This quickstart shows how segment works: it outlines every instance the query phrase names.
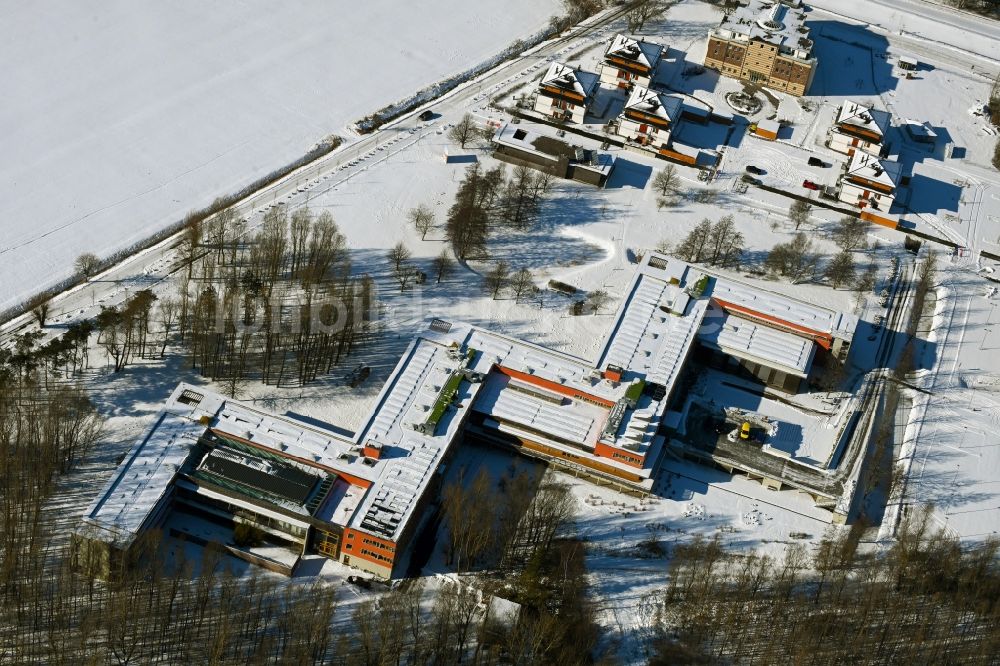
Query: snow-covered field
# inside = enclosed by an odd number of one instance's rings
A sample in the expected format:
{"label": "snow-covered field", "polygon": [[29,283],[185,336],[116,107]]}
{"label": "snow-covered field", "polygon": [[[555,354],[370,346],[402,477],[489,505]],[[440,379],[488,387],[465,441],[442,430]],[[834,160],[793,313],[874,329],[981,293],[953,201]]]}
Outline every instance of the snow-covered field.
{"label": "snow-covered field", "polygon": [[0,11],[0,61],[4,103],[0,107],[0,311],[70,274],[74,258],[84,251],[104,256],[130,245],[194,210],[297,158],[330,134],[345,135],[349,124],[440,79],[460,73],[540,29],[560,8],[558,0],[508,0],[500,12],[494,3],[454,0],[414,3],[383,0],[355,3],[313,1],[292,6],[254,0],[238,3],[58,2],[6,4]]}
{"label": "snow-covered field", "polygon": [[911,393],[914,407],[904,435],[901,459],[909,472],[903,504],[933,503],[938,525],[964,540],[977,541],[1000,536],[1000,442],[996,435],[1000,417],[1000,329],[998,283],[985,278],[995,276],[995,269],[979,274],[967,263],[943,265],[934,310],[926,316],[925,327],[929,329],[919,347],[922,372],[917,383],[926,393]]}

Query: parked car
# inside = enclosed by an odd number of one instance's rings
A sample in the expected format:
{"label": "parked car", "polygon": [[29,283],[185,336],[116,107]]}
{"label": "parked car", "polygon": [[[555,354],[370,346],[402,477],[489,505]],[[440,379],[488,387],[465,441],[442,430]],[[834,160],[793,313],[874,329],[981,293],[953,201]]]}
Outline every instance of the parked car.
{"label": "parked car", "polygon": [[757,175],[763,175],[767,172],[765,170],[753,165],[746,165],[746,172]]}
{"label": "parked car", "polygon": [[818,157],[813,156],[808,158],[808,166],[821,167],[825,168],[826,164]]}
{"label": "parked car", "polygon": [[744,183],[747,183],[759,186],[762,185],[762,181],[759,179],[749,175],[744,174],[741,179]]}
{"label": "parked car", "polygon": [[434,118],[435,116],[434,112],[428,109],[419,114],[418,119],[421,121],[428,121]]}
{"label": "parked car", "polygon": [[370,580],[366,578],[359,576],[353,575],[347,576],[347,582],[358,587],[365,589],[372,589],[372,584]]}
{"label": "parked car", "polygon": [[802,186],[807,189],[813,190],[815,191],[820,189],[820,186],[814,182],[807,179],[803,181]]}

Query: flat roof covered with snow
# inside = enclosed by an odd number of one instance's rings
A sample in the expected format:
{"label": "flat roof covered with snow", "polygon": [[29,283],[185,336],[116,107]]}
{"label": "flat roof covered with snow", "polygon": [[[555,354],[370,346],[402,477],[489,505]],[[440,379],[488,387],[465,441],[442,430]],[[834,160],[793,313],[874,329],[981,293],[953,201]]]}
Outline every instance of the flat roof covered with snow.
{"label": "flat roof covered with snow", "polygon": [[764,131],[776,134],[780,131],[781,127],[780,123],[776,120],[770,119],[765,119],[757,122],[757,126],[758,130]]}
{"label": "flat roof covered with snow", "polygon": [[[426,331],[412,342],[383,388],[367,421],[356,436],[356,441],[362,445],[376,444],[381,446],[381,457],[369,467],[374,484],[359,505],[350,525],[391,540],[398,539],[407,525],[419,500],[460,429],[464,417],[481,384],[466,381],[456,374],[466,366],[469,357],[463,354],[462,347],[469,330],[467,326],[450,326],[447,332]],[[439,419],[423,431],[416,429],[432,421],[441,408]],[[454,387],[455,395],[446,395]]]}
{"label": "flat roof covered with snow", "polygon": [[802,377],[807,377],[815,354],[815,343],[810,339],[757,324],[741,317],[724,313],[718,308],[710,305],[708,318],[699,335],[700,341],[729,355],[777,368]]}
{"label": "flat roof covered with snow", "polygon": [[157,510],[181,467],[187,460],[205,429],[204,425],[191,420],[165,407],[145,432],[142,438],[134,445],[100,493],[86,510],[81,530],[105,541],[121,544],[131,543],[143,529],[151,515]]}
{"label": "flat roof covered with snow", "polygon": [[593,149],[570,143],[524,126],[506,123],[495,132],[493,138],[494,143],[534,155],[557,164],[562,157],[568,159],[575,167],[599,172],[605,175],[609,175],[615,164],[615,156],[609,153],[601,153]]}
{"label": "flat roof covered with snow", "polygon": [[718,277],[713,282],[710,295],[713,299],[741,307],[756,313],[812,331],[844,339],[851,339],[857,326],[857,319],[854,315],[841,312],[779,294],[754,286],[728,278]]}

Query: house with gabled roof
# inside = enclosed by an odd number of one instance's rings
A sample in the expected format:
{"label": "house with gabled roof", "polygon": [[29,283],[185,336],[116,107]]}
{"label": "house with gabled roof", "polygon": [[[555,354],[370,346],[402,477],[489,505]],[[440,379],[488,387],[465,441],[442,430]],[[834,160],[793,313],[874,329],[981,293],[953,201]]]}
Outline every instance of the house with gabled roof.
{"label": "house with gabled roof", "polygon": [[901,181],[902,169],[898,162],[878,157],[858,150],[854,155],[841,179],[839,199],[861,209],[886,212],[891,208]]}
{"label": "house with gabled roof", "polygon": [[839,109],[835,125],[831,128],[829,146],[833,150],[852,156],[859,150],[876,156],[881,155],[885,149],[886,135],[891,125],[890,113],[847,99]]}
{"label": "house with gabled roof", "polygon": [[682,99],[661,93],[636,84],[633,88],[618,120],[616,133],[627,140],[646,146],[650,146],[657,149],[667,147],[674,127],[680,119],[682,110]]}
{"label": "house with gabled roof", "polygon": [[662,46],[620,34],[616,34],[609,45],[600,66],[600,83],[624,89],[630,89],[634,86],[650,87],[655,75],[655,71],[666,49]]}
{"label": "house with gabled roof", "polygon": [[579,69],[575,69],[563,63],[553,62],[539,82],[534,107],[535,111],[547,117],[566,122],[583,123],[588,107],[593,101],[599,85],[599,77],[595,73]]}

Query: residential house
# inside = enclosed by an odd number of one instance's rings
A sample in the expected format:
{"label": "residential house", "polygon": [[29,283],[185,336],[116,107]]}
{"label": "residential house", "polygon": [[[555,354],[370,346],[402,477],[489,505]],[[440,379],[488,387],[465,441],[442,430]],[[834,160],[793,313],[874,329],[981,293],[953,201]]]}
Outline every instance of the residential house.
{"label": "residential house", "polygon": [[600,83],[628,90],[635,86],[651,87],[657,66],[663,56],[665,49],[660,45],[617,34],[611,42],[600,65]]}
{"label": "residential house", "polygon": [[619,118],[616,133],[627,140],[658,149],[665,148],[669,145],[671,133],[680,118],[682,109],[682,100],[677,97],[663,94],[636,84],[632,90]]}
{"label": "residential house", "polygon": [[516,165],[523,165],[557,177],[575,180],[603,187],[610,176],[614,167],[615,159],[613,155],[569,144],[562,140],[514,125],[506,124],[497,130],[493,138],[495,158]]}
{"label": "residential house", "polygon": [[599,76],[591,72],[573,68],[558,62],[553,62],[541,80],[538,87],[534,109],[538,113],[557,120],[582,124],[588,108],[592,102],[599,85]]}
{"label": "residential house", "polygon": [[859,150],[876,156],[881,155],[886,148],[885,139],[891,123],[891,114],[853,101],[845,101],[839,110],[835,125],[831,128],[829,146],[833,150],[852,156]]}
{"label": "residential house", "polygon": [[841,179],[839,196],[840,200],[866,210],[884,212],[888,212],[894,201],[901,178],[901,165],[897,162],[875,156],[858,150],[854,155]]}

